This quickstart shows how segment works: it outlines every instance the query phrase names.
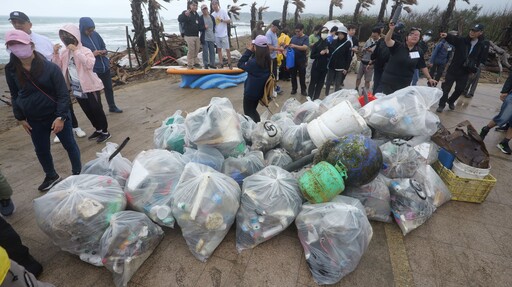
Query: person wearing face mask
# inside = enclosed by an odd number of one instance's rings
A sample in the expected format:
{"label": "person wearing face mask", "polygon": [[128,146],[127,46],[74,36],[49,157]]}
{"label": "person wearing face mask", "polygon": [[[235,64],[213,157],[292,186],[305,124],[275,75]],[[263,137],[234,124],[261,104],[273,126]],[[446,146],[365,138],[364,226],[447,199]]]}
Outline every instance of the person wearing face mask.
{"label": "person wearing face mask", "polygon": [[9,63],[5,66],[5,75],[12,99],[14,117],[19,121],[23,128],[31,137],[37,157],[46,175],[42,184],[37,189],[41,191],[47,191],[59,181],[60,177],[54,167],[50,146],[50,136],[52,132],[59,136],[62,144],[68,154],[71,164],[73,174],[79,174],[81,170],[80,151],[74,138],[70,121],[69,104],[69,95],[65,80],[58,66],[48,61],[40,54],[34,51],[34,45],[29,35],[21,30],[7,31],[5,40],[7,47],[11,52]]}
{"label": "person wearing face mask", "polygon": [[[428,30],[422,37],[418,44],[419,49],[423,52],[423,56],[424,55],[428,52],[428,43],[430,40],[432,35],[432,31],[430,30]],[[419,69],[415,69],[415,70],[411,84],[412,86],[416,86],[419,79]],[[417,28],[420,32],[421,34],[421,29]]]}
{"label": "person wearing face mask", "polygon": [[103,88],[103,83],[93,70],[96,59],[92,51],[81,44],[81,38],[79,28],[72,24],[68,24],[59,29],[59,37],[65,46],[60,52],[61,45],[57,43],[54,47],[54,55],[52,60],[60,67],[73,96],[75,96],[80,106],[95,129],[95,130],[87,139],[94,140],[98,143],[102,143],[109,139],[111,135],[108,131],[108,122],[102,107],[100,93]]}
{"label": "person wearing face mask", "polygon": [[326,77],[325,86],[325,95],[328,96],[329,94],[331,85],[334,83],[335,92],[341,89],[343,80],[346,75],[352,59],[351,55],[352,51],[351,42],[347,39],[348,32],[347,27],[342,26],[337,29],[336,36],[337,36],[329,46],[329,54],[330,56],[327,64],[328,72]]}
{"label": "person wearing face mask", "polygon": [[430,75],[426,66],[422,52],[417,45],[420,38],[420,31],[414,28],[413,27],[405,37],[405,42],[403,43],[393,40],[392,36],[395,28],[395,24],[391,22],[389,25],[389,30],[385,37],[385,42],[390,52],[390,57],[381,79],[381,89],[384,94],[390,94],[405,87],[409,86],[412,80],[415,69],[420,69],[431,85],[435,86],[437,83]]}
{"label": "person wearing face mask", "polygon": [[320,39],[315,43],[311,49],[310,57],[313,61],[312,68],[313,73],[311,73],[310,83],[308,89],[308,95],[312,100],[319,99],[321,91],[325,82],[325,79],[328,71],[327,66],[329,58],[329,44],[327,40],[329,33],[329,29],[326,27],[322,27],[320,31]]}

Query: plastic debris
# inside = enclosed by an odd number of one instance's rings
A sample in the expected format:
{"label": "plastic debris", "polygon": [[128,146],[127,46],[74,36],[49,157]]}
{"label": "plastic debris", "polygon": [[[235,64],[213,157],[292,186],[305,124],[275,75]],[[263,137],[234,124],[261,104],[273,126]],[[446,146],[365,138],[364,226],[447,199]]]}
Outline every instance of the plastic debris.
{"label": "plastic debris", "polygon": [[265,166],[263,154],[261,151],[253,151],[237,158],[230,157],[225,160],[222,167],[222,173],[226,174],[235,180],[241,186],[245,178],[263,169]]}
{"label": "plastic debris", "polygon": [[390,180],[380,174],[372,181],[368,184],[357,187],[348,187],[342,194],[346,196],[358,199],[364,206],[368,219],[387,223],[392,221],[391,213],[389,185]]}
{"label": "plastic debris", "polygon": [[183,155],[183,159],[185,163],[191,162],[200,163],[211,167],[220,172],[224,161],[224,157],[222,153],[217,149],[213,147],[209,146],[198,146],[197,149],[189,148],[185,148],[185,152]]}
{"label": "plastic debris", "polygon": [[395,139],[380,146],[380,149],[382,153],[383,161],[383,168],[380,172],[388,178],[412,178],[421,164],[421,155],[412,147],[402,140]]}
{"label": "plastic debris", "polygon": [[102,152],[96,153],[97,158],[90,161],[84,165],[82,169],[81,174],[91,174],[109,176],[117,180],[121,187],[124,188],[126,181],[130,174],[132,167],[132,163],[128,159],[123,157],[120,153],[115,156],[110,162],[109,157],[115,152],[119,145],[111,142],[107,142],[105,147],[102,150]]}
{"label": "plastic debris", "polygon": [[158,149],[166,149],[170,151],[176,151],[183,154],[183,148],[187,145],[185,141],[186,137],[186,131],[184,123],[186,119],[181,115],[182,111],[178,109],[173,116],[169,117],[163,121],[161,127],[157,128],[154,133],[154,147]]}
{"label": "plastic debris", "polygon": [[272,165],[283,167],[293,162],[292,158],[289,156],[285,149],[279,148],[277,149],[273,149],[269,151],[265,154],[265,161],[267,166]]}
{"label": "plastic debris", "polygon": [[252,143],[251,150],[259,150],[265,152],[275,147],[280,143],[282,135],[282,129],[273,122],[268,120],[266,121],[262,121],[258,123],[252,133],[251,138]]}
{"label": "plastic debris", "polygon": [[311,153],[316,147],[309,135],[307,128],[307,124],[303,123],[304,124],[290,126],[288,129],[284,130],[285,131],[281,139],[281,146],[288,152],[292,159],[296,160],[305,156]]}

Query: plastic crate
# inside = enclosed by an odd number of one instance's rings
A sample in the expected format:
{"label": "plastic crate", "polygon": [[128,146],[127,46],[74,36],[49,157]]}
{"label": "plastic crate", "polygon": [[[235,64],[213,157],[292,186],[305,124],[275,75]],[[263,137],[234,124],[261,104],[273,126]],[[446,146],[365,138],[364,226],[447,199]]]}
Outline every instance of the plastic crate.
{"label": "plastic crate", "polygon": [[497,181],[491,174],[487,175],[484,179],[476,179],[462,178],[457,176],[450,170],[445,167],[437,160],[432,166],[436,172],[437,172],[452,194],[452,200],[477,203],[482,203],[486,198],[495,185]]}

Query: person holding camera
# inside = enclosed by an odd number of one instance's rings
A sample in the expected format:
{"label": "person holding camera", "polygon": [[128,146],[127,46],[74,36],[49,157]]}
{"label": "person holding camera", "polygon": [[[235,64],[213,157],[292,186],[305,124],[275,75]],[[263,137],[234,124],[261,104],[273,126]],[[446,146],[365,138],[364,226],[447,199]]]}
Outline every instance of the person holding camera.
{"label": "person holding camera", "polygon": [[[442,85],[443,96],[440,100],[439,105],[436,111],[440,113],[445,107],[447,102],[450,110],[455,110],[455,103],[464,90],[470,74],[477,72],[479,65],[482,61],[482,57],[484,57],[485,49],[482,36],[484,27],[482,24],[477,24],[471,28],[467,37],[461,37],[452,35],[445,33],[440,33],[440,37],[444,39],[455,48],[454,56],[450,65],[448,68],[445,80]],[[455,82],[455,89],[451,96],[448,97],[450,90]]]}

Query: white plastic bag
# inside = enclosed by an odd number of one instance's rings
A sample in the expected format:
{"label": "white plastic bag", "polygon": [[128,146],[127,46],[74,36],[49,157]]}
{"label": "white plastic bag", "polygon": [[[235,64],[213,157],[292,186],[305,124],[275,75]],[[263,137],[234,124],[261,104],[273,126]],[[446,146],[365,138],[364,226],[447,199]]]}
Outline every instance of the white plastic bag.
{"label": "white plastic bag", "polygon": [[298,186],[297,181],[292,174],[276,166],[269,166],[257,173],[248,177],[244,181],[240,207],[237,213],[236,247],[239,252],[245,249],[253,248],[257,245],[270,239],[286,229],[294,220],[301,208],[302,204],[302,200]]}
{"label": "white plastic bag", "polygon": [[173,203],[172,212],[181,228],[183,235],[192,254],[199,260],[204,262],[209,258],[228,232],[235,219],[236,213],[239,207],[240,197],[241,192],[238,183],[228,176],[219,172],[205,165],[194,163],[188,163],[185,167],[177,188],[173,196]]}
{"label": "white plastic bag", "polygon": [[185,165],[185,163],[182,159],[182,155],[175,151],[171,151],[154,149],[142,152],[135,158],[132,173],[127,183],[125,190],[129,205],[133,209],[144,213],[155,222],[160,225],[173,228],[175,221],[171,213],[171,197],[175,189]]}
{"label": "white plastic bag", "polygon": [[262,121],[258,123],[252,133],[251,138],[252,143],[251,150],[259,150],[265,152],[275,147],[280,143],[282,135],[282,129],[273,122],[268,120],[266,121]]}
{"label": "white plastic bag", "polygon": [[373,181],[368,184],[358,187],[348,187],[342,194],[346,196],[358,199],[364,206],[368,219],[383,222],[392,222],[390,200],[390,194],[388,184],[389,179],[380,174]]}
{"label": "white plastic bag", "polygon": [[281,112],[285,112],[293,116],[301,105],[301,104],[298,100],[293,97],[289,98],[283,103],[281,110]]}
{"label": "white plastic bag", "polygon": [[96,153],[97,158],[90,161],[83,166],[81,173],[84,174],[91,174],[109,176],[117,180],[121,187],[124,188],[126,181],[130,174],[132,167],[132,163],[126,158],[122,157],[121,153],[118,153],[109,163],[108,158],[115,152],[119,145],[111,142],[107,142],[105,147],[102,150],[102,152]]}
{"label": "white plastic bag", "polygon": [[451,196],[452,196],[450,191],[443,181],[435,171],[430,165],[422,165],[417,171],[414,177],[417,181],[422,182],[426,189],[430,201],[434,204],[436,208],[451,200]]}
{"label": "white plastic bag", "polygon": [[330,94],[325,97],[321,102],[319,106],[319,113],[322,114],[328,110],[334,107],[343,101],[348,100],[355,110],[359,110],[361,107],[359,100],[359,96],[357,91],[353,89],[343,89]]}
{"label": "white plastic bag", "polygon": [[281,139],[281,146],[288,152],[292,159],[296,160],[310,154],[316,147],[311,139],[307,129],[307,124],[303,123],[299,125],[290,126],[284,133]]}
{"label": "white plastic bag", "polygon": [[211,167],[220,172],[224,161],[224,157],[220,151],[213,147],[207,146],[198,146],[197,149],[189,148],[185,148],[185,152],[183,155],[183,159],[185,163],[191,162],[200,163]]}
{"label": "white plastic bag", "polygon": [[226,174],[235,180],[241,186],[245,178],[263,169],[265,166],[263,153],[260,151],[252,151],[247,153],[243,156],[236,158],[230,157],[225,160],[222,166],[222,173]]}
{"label": "white plastic bag", "polygon": [[242,133],[243,137],[247,144],[251,144],[251,136],[252,132],[256,125],[256,124],[253,119],[249,117],[244,115],[238,114],[239,119],[240,121]]}
{"label": "white plastic bag", "polygon": [[412,178],[421,164],[421,156],[417,153],[415,149],[402,140],[394,140],[381,145],[380,148],[383,159],[383,168],[380,172],[388,178]]}
{"label": "white plastic bag", "polygon": [[148,257],[150,256],[163,238],[164,234],[161,228],[150,220],[145,214],[133,211],[121,211],[113,215],[110,219],[110,225],[101,238],[100,244],[101,248],[100,252],[104,266],[113,273],[114,282],[117,287],[126,287],[131,278]]}
{"label": "white plastic bag", "polygon": [[308,123],[313,120],[319,116],[319,105],[316,103],[310,100],[308,100],[299,106],[297,110],[295,112],[293,120],[295,124]]}
{"label": "white plastic bag", "polygon": [[99,240],[108,226],[112,215],[126,208],[126,198],[117,180],[107,176],[83,174],[69,177],[57,184],[46,194],[34,200],[34,210],[37,223],[41,230],[50,237],[53,242],[63,250],[79,256],[84,261],[97,266],[103,266],[99,254]]}
{"label": "white plastic bag", "polygon": [[293,162],[292,158],[289,156],[285,149],[279,148],[277,149],[273,149],[269,151],[265,154],[265,162],[267,166],[273,165],[281,167],[283,167]]}
{"label": "white plastic bag", "polygon": [[185,118],[181,116],[182,110],[177,110],[173,116],[169,117],[163,121],[161,127],[157,128],[154,132],[154,147],[158,149],[166,149],[170,151],[174,150],[178,152],[183,153],[183,148],[186,144],[185,141],[185,137],[186,133],[184,124]]}
{"label": "white plastic bag", "polygon": [[294,126],[296,125],[293,121],[293,116],[286,112],[281,112],[273,115],[270,119],[273,122],[278,126],[280,127],[283,132],[287,130],[290,126]]}
{"label": "white plastic bag", "polygon": [[305,203],[295,221],[300,241],[304,249],[304,254],[310,270],[316,283],[321,284],[333,284],[339,281],[356,268],[361,258],[366,250],[373,235],[373,231],[362,205],[357,199],[343,196],[336,196],[331,202],[316,204]]}

